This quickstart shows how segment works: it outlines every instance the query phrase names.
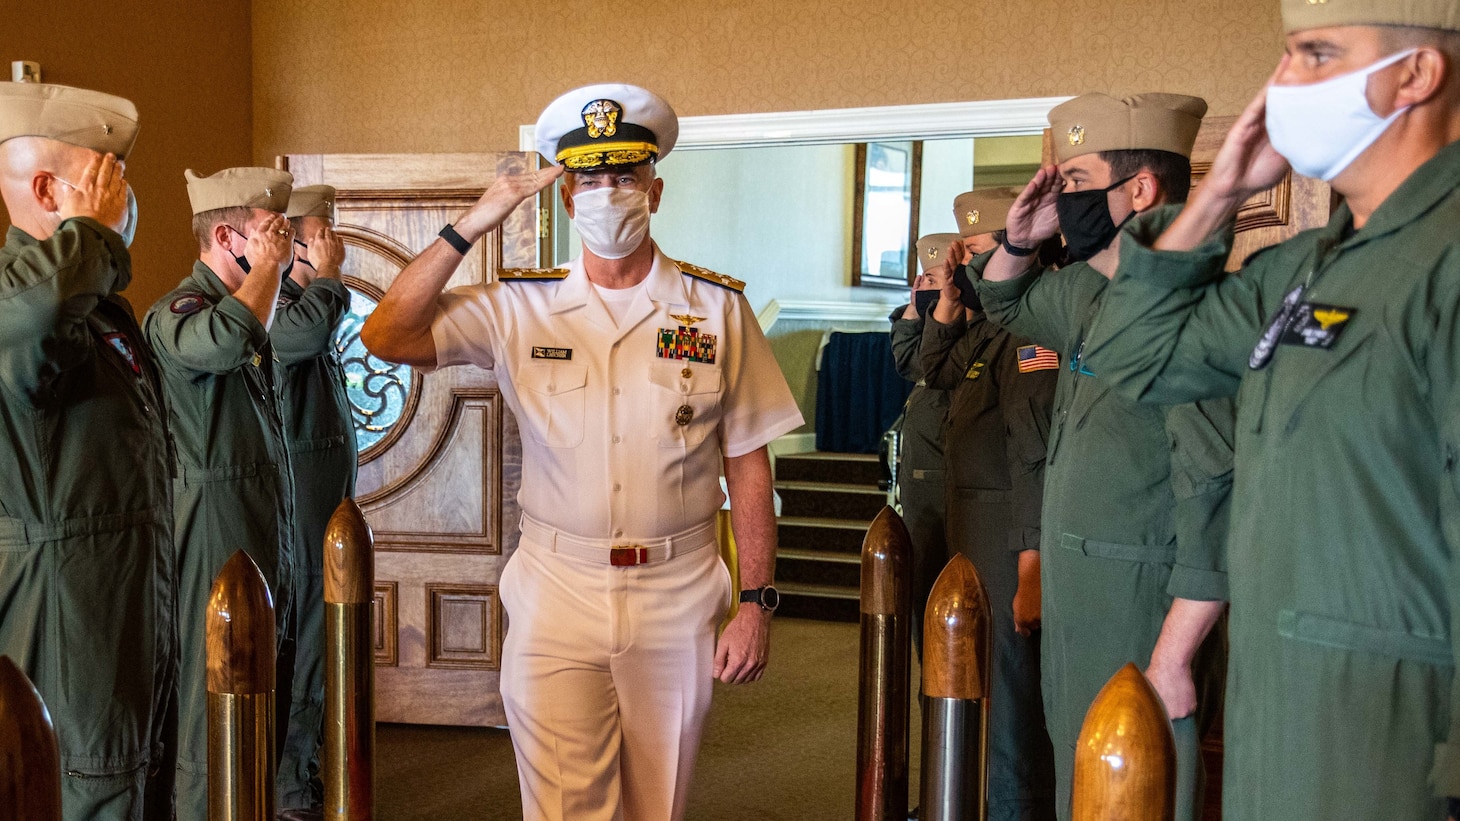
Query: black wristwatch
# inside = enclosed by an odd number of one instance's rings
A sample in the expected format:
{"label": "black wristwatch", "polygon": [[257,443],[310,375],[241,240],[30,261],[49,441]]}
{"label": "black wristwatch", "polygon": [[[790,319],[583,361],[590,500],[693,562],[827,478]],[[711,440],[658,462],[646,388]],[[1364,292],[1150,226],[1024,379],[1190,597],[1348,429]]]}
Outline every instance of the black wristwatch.
{"label": "black wristwatch", "polygon": [[779,591],[772,584],[762,587],[741,591],[739,598],[740,603],[757,603],[763,611],[772,613],[777,609],[780,603]]}

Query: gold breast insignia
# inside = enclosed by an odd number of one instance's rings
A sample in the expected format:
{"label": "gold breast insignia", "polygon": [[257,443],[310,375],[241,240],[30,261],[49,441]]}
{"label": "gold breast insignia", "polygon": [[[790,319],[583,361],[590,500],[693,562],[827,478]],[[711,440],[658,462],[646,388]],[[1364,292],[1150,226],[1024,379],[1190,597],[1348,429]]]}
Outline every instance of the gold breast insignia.
{"label": "gold breast insignia", "polygon": [[671,315],[681,326],[690,327],[694,326],[698,322],[703,321],[707,317],[701,317],[688,314]]}

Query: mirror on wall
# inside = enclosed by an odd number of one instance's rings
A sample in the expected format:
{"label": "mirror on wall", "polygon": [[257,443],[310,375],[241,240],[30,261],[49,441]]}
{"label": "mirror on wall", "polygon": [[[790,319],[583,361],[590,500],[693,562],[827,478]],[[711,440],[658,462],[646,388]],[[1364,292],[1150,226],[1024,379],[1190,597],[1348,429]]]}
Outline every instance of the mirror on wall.
{"label": "mirror on wall", "polygon": [[[888,302],[900,298],[888,288],[904,289],[910,281],[912,260],[907,251],[921,234],[957,231],[951,204],[956,195],[977,186],[1024,185],[1038,169],[1041,155],[1041,135],[1027,135],[908,141],[679,150],[666,157],[657,170],[665,182],[664,198],[652,224],[652,235],[667,255],[748,281],[747,295],[757,310],[772,298]],[[553,211],[552,263],[560,266],[580,253],[580,244],[555,187],[551,199]],[[857,198],[864,200],[859,216]]]}

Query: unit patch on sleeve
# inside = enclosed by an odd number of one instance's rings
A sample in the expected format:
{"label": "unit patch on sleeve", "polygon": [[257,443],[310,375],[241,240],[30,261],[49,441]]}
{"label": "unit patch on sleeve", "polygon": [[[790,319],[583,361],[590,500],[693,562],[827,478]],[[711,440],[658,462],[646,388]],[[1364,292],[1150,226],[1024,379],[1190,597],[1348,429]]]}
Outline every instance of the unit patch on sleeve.
{"label": "unit patch on sleeve", "polygon": [[1357,309],[1309,302],[1299,303],[1278,344],[1325,349],[1331,349],[1343,331],[1348,327],[1350,319],[1357,313]]}
{"label": "unit patch on sleeve", "polygon": [[119,332],[103,334],[103,339],[123,356],[133,372],[137,375],[141,376],[141,368],[130,342],[124,334]]}
{"label": "unit patch on sleeve", "polygon": [[677,329],[658,328],[656,351],[658,358],[674,359],[711,364],[716,362],[717,338],[714,334],[700,332],[693,324],[705,318],[689,315],[673,315],[674,319],[681,323]]}
{"label": "unit patch on sleeve", "polygon": [[196,311],[202,308],[206,303],[205,299],[201,296],[196,294],[184,294],[174,299],[170,304],[170,311],[176,314],[188,314]]}
{"label": "unit patch on sleeve", "polygon": [[1059,365],[1057,353],[1050,349],[1035,345],[1027,345],[1017,348],[1018,369],[1020,373],[1027,373],[1036,371],[1057,369]]}
{"label": "unit patch on sleeve", "polygon": [[536,359],[563,360],[572,360],[572,348],[564,348],[540,346],[533,346],[531,352],[531,358]]}

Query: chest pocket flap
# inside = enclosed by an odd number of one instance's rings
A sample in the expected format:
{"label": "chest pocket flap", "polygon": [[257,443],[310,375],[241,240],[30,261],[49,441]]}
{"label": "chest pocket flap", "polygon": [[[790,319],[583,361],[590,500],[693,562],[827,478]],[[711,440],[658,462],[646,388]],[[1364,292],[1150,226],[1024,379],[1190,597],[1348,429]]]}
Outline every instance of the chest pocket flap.
{"label": "chest pocket flap", "polygon": [[688,364],[682,361],[653,362],[649,369],[649,379],[653,387],[651,433],[663,447],[699,445],[718,425],[721,413],[722,374],[718,367]]}
{"label": "chest pocket flap", "polygon": [[549,447],[575,447],[583,442],[585,430],[586,390],[588,366],[568,363],[534,363],[525,366],[515,380],[519,389],[519,401],[522,405],[525,419],[518,419],[534,440]]}

